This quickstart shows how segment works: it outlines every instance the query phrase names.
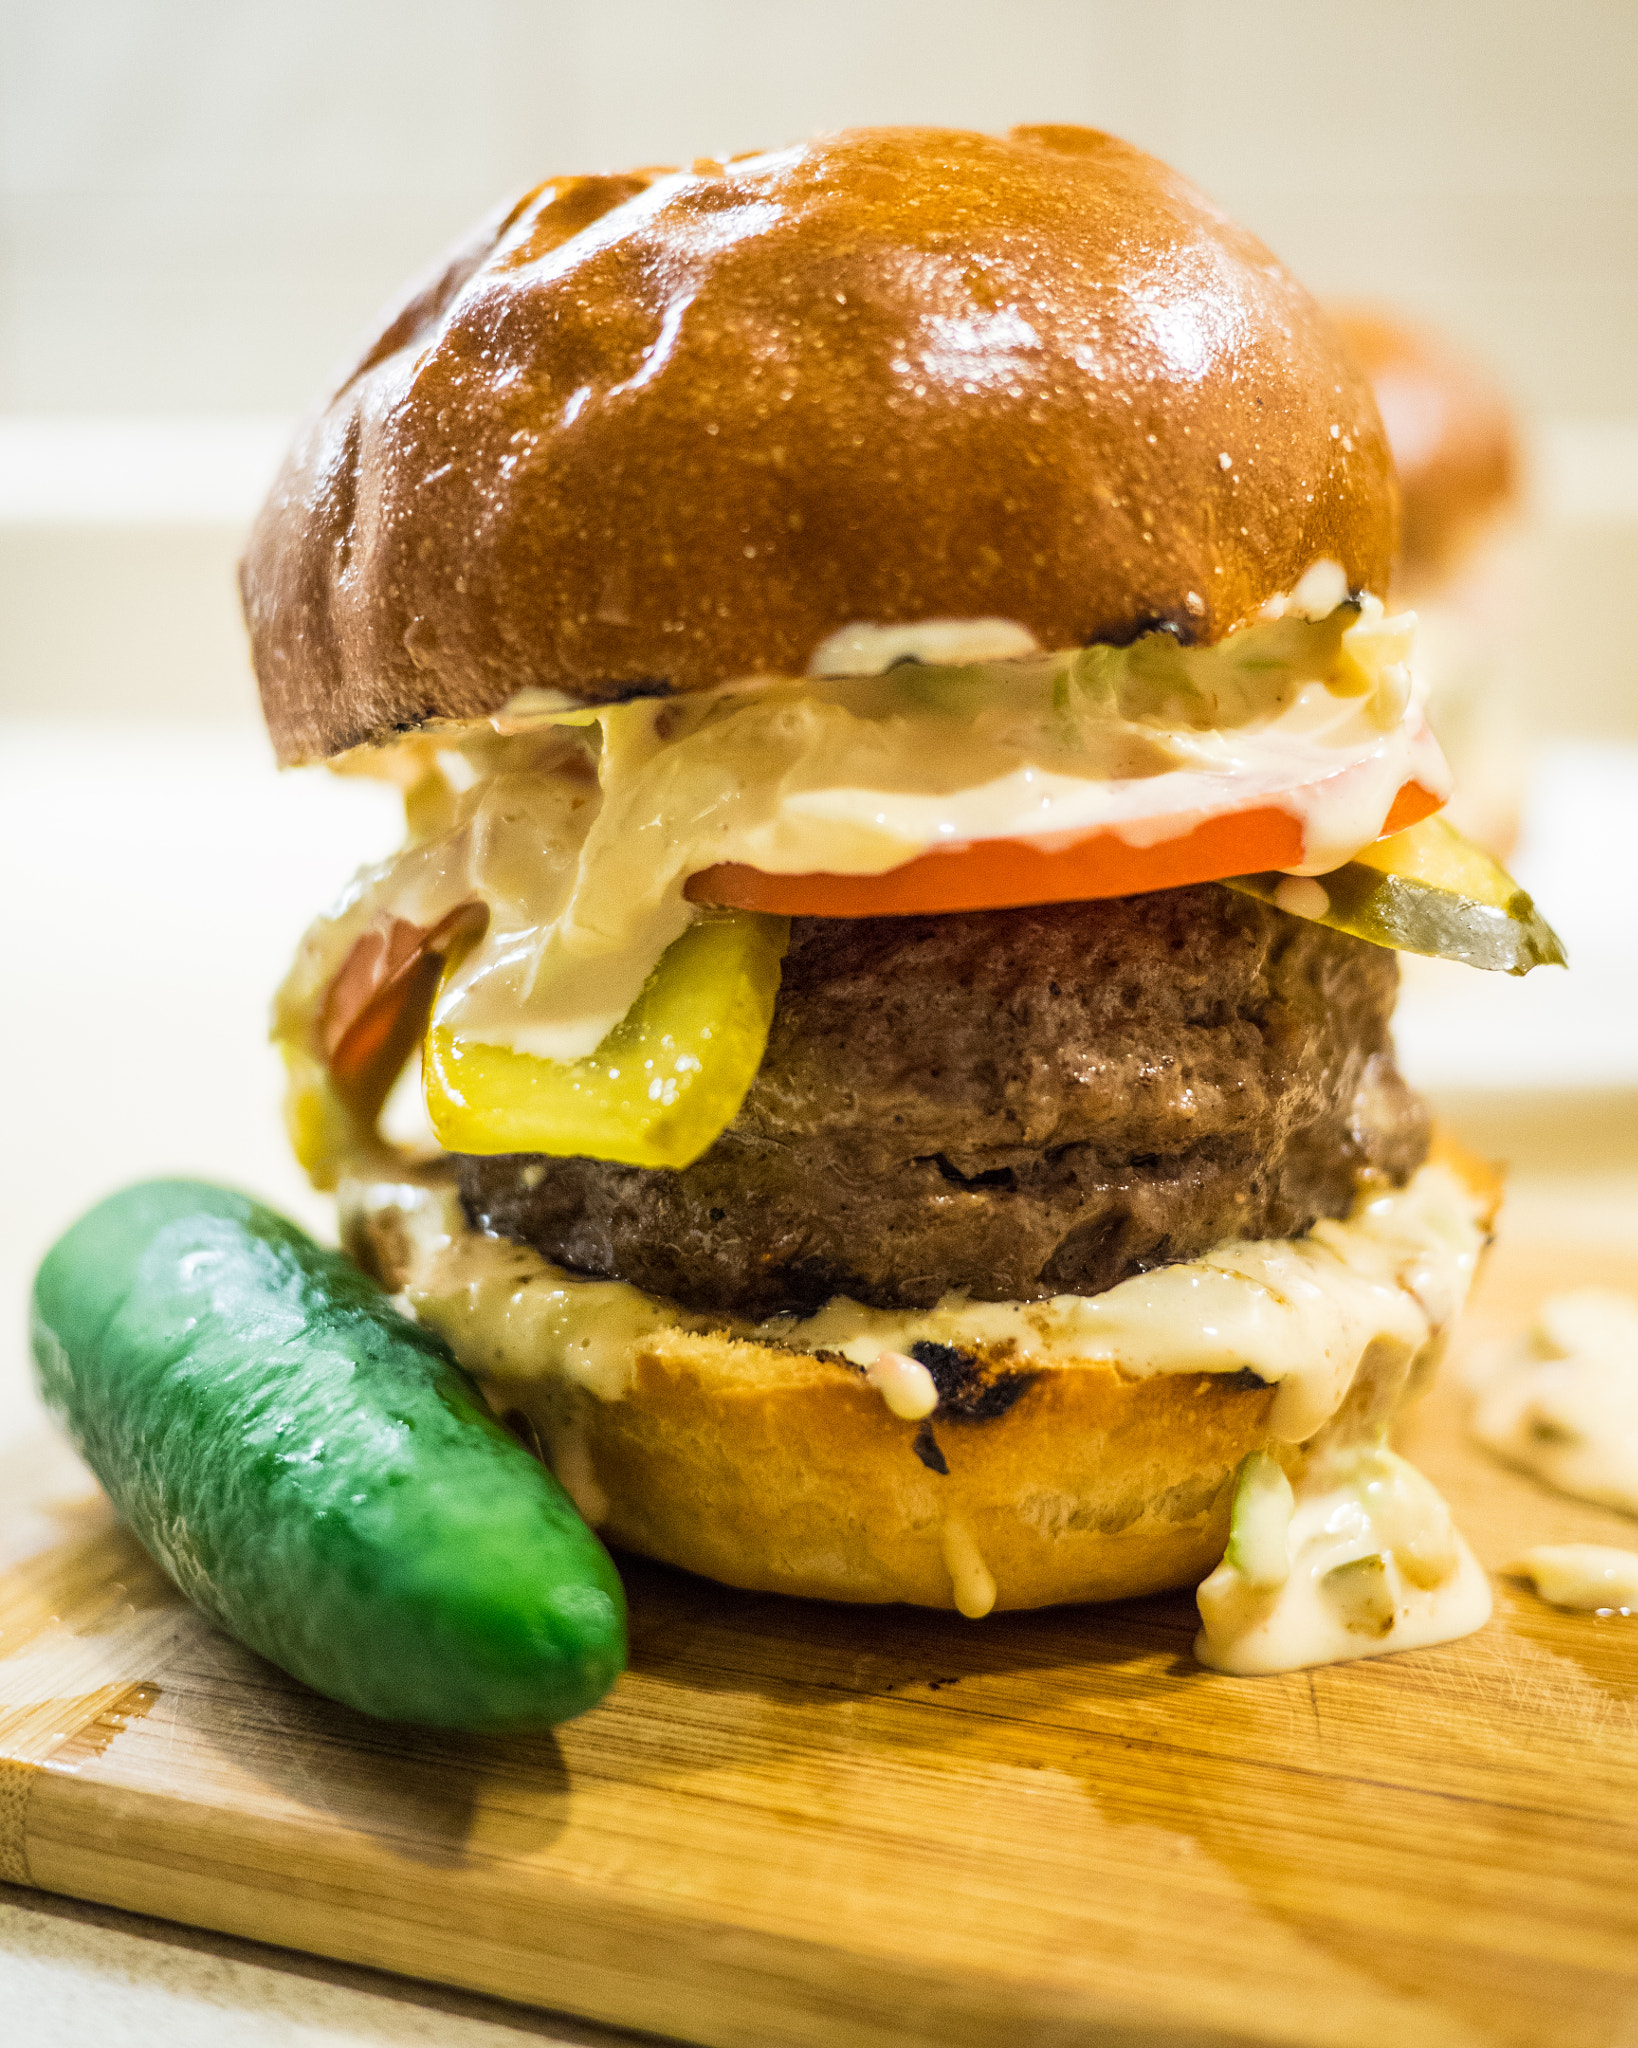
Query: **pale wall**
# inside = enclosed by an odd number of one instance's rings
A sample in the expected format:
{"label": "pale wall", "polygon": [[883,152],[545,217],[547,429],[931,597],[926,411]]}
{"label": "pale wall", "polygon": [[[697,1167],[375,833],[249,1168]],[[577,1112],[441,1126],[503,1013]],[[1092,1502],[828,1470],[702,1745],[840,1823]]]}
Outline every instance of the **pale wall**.
{"label": "pale wall", "polygon": [[0,411],[287,412],[301,406],[399,279],[498,195],[545,174],[760,146],[847,121],[1076,119],[1109,126],[1177,162],[1257,230],[1316,288],[1397,295],[1482,344],[1529,409],[1558,416],[1638,410],[1638,4],[1629,0],[1008,0],[835,0],[819,7],[766,0],[292,0],[247,6],[238,0],[0,0]]}

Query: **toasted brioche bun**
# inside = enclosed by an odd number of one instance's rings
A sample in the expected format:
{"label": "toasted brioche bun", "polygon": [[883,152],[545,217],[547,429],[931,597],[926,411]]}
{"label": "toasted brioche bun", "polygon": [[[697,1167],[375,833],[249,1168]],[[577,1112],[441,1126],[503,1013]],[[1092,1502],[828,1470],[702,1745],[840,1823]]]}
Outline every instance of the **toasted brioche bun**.
{"label": "toasted brioche bun", "polygon": [[1343,304],[1330,309],[1346,344],[1370,380],[1387,432],[1402,492],[1401,567],[1407,582],[1424,584],[1452,572],[1485,529],[1518,503],[1522,464],[1515,423],[1507,398],[1491,372],[1446,337],[1383,307]]}
{"label": "toasted brioche bun", "polygon": [[[347,1248],[390,1289],[407,1288],[475,1375],[492,1406],[541,1452],[609,1543],[738,1587],[837,1600],[986,1611],[980,1567],[998,1609],[1111,1599],[1197,1583],[1223,1555],[1235,1466],[1267,1441],[1277,1388],[1248,1373],[1164,1373],[1142,1378],[1090,1359],[1034,1364],[1011,1404],[983,1397],[1009,1364],[980,1350],[968,1411],[945,1401],[932,1418],[946,1473],[930,1469],[915,1450],[919,1424],[894,1418],[858,1369],[839,1358],[748,1341],[717,1328],[672,1328],[634,1340],[617,1399],[486,1334],[469,1310],[476,1290],[505,1299],[547,1270],[534,1252],[468,1235],[451,1272],[415,1223],[416,1186],[403,1180],[353,1190],[342,1206]],[[1460,1174],[1487,1228],[1500,1198],[1498,1175],[1441,1136],[1433,1156]],[[1400,1401],[1421,1390],[1445,1334],[1438,1330],[1395,1385]],[[448,1315],[429,1308],[424,1289],[451,1305]],[[475,1245],[484,1247],[478,1267],[459,1263]]]}
{"label": "toasted brioche bun", "polygon": [[1396,536],[1392,467],[1370,389],[1321,311],[1265,249],[1162,163],[1111,137],[1078,127],[1031,127],[1000,138],[943,129],[856,130],[753,158],[548,181],[487,224],[389,319],[337,393],[302,432],[255,526],[241,576],[266,717],[281,761],[315,760],[437,720],[488,717],[526,688],[589,700],[688,690],[755,673],[804,674],[827,637],[854,624],[1005,618],[1051,649],[1130,638],[1159,624],[1208,645],[1330,557],[1355,589],[1384,591]]}

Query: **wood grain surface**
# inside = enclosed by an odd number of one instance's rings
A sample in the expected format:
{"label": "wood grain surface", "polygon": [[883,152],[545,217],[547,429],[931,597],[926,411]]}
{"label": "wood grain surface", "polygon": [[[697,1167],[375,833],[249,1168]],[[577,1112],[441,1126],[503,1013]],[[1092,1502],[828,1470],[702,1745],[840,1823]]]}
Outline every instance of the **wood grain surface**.
{"label": "wood grain surface", "polygon": [[[704,2044],[1068,2043],[1555,2044],[1625,2048],[1638,2041],[1638,1622],[1563,1614],[1502,1580],[1495,1619],[1476,1639],[1423,1653],[1273,1678],[1228,1680],[1193,1664],[1190,1596],[966,1621],[937,1613],[836,1608],[740,1594],[632,1563],[633,1668],[606,1706],[548,1738],[480,1741],[377,1725],[313,1697],[191,1615],[67,1459],[43,1452],[0,1472],[0,1877]],[[1634,1522],[1551,1495],[1467,1446],[1449,1373],[1404,1435],[1493,1569],[1534,1541],[1638,1542]],[[1638,1257],[1503,1242],[1464,1341],[1515,1327],[1545,1290],[1588,1281],[1638,1286]]]}

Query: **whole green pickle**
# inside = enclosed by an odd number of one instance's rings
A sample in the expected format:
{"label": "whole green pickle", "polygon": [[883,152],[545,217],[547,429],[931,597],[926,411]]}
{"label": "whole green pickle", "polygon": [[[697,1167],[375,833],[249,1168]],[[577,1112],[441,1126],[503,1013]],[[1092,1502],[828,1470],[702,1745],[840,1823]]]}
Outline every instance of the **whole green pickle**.
{"label": "whole green pickle", "polygon": [[192,1181],[155,1181],[114,1194],[74,1225],[43,1260],[33,1292],[33,1347],[45,1398],[139,1539],[185,1595],[231,1634],[320,1692],[377,1717],[486,1732],[536,1728],[580,1714],[601,1699],[625,1664],[625,1599],[612,1563],[554,1478],[495,1422],[441,1341],[403,1318],[358,1267],[246,1196]]}

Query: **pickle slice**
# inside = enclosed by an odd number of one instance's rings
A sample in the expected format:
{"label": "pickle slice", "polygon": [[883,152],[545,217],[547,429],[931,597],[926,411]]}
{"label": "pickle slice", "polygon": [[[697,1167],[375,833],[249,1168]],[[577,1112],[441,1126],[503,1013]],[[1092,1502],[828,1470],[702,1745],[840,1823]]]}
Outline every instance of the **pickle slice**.
{"label": "pickle slice", "polygon": [[1231,1511],[1231,1528],[1224,1561],[1240,1573],[1247,1585],[1259,1591],[1277,1590],[1290,1576],[1289,1536],[1294,1508],[1294,1493],[1289,1479],[1278,1461],[1267,1451],[1249,1453],[1239,1468]]}
{"label": "pickle slice", "polygon": [[523,1153],[586,1157],[643,1167],[682,1168],[702,1156],[736,1114],[763,1058],[789,935],[788,918],[740,911],[695,922],[667,949],[631,1009],[590,1055],[574,1061],[553,1061],[477,1040],[460,1040],[448,1027],[435,1026],[426,1033],[423,1061],[426,1104],[438,1141],[446,1151],[470,1154]]}
{"label": "pickle slice", "polygon": [[1567,964],[1561,942],[1529,896],[1495,860],[1438,815],[1365,848],[1352,862],[1313,880],[1268,872],[1229,879],[1224,886],[1392,950],[1450,959],[1479,968],[1521,975],[1538,966]]}

